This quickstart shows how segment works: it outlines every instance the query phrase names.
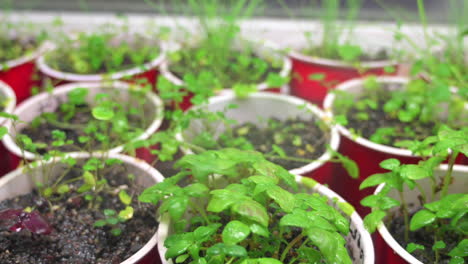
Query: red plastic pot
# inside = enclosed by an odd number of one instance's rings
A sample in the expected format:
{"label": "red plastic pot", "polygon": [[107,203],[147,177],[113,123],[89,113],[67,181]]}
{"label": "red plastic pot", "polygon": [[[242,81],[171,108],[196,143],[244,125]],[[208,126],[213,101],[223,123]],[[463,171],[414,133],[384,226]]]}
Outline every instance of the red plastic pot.
{"label": "red plastic pot", "polygon": [[17,103],[20,103],[24,100],[31,96],[31,89],[35,86],[40,86],[40,80],[35,76],[37,73],[35,60],[44,52],[46,51],[50,44],[46,43],[40,47],[33,53],[5,63],[0,65],[0,80],[6,83],[11,86],[15,93],[17,99]]}
{"label": "red plastic pot", "polygon": [[[222,95],[211,98],[207,105],[196,107],[214,112],[221,111],[227,109],[225,113],[226,117],[237,121],[241,124],[248,122],[257,123],[260,117],[261,119],[276,118],[282,120],[293,117],[300,117],[306,119],[323,120],[325,124],[329,126],[328,136],[329,140],[327,143],[335,152],[340,144],[338,132],[328,124],[326,114],[316,106],[309,103],[299,98],[286,95],[272,93],[262,92],[255,93],[244,99],[239,99],[231,92],[230,94],[226,93]],[[328,161],[332,156],[332,152],[327,150],[316,161],[299,168],[290,169],[290,173],[312,178],[323,184],[329,184],[333,181],[332,164]],[[178,140],[188,142],[204,128],[200,126],[199,120],[192,120],[190,126],[180,134],[177,135]],[[193,154],[192,150],[183,147],[182,150],[185,154]],[[231,103],[239,107],[232,110],[227,108]],[[305,108],[300,109],[303,105]]]}
{"label": "red plastic pot", "polygon": [[[415,163],[421,160],[421,157],[413,155],[410,150],[393,147],[375,143],[367,139],[354,135],[346,128],[340,125],[335,125],[340,135],[341,143],[339,148],[339,152],[354,160],[357,164],[360,171],[360,175],[359,179],[352,179],[346,175],[342,168],[337,166],[335,175],[344,175],[331,184],[331,188],[341,195],[356,208],[359,213],[365,215],[371,210],[360,205],[360,201],[365,197],[373,193],[373,188],[368,188],[363,190],[359,190],[359,186],[364,179],[373,174],[387,171],[379,167],[379,163],[390,158],[395,158],[406,164]],[[341,84],[336,88],[345,91],[353,93],[359,93],[363,88],[363,83],[364,79],[354,79]],[[333,103],[336,95],[332,93],[326,96],[323,106],[326,112],[333,118]],[[399,77],[378,77],[378,82],[405,84],[409,81],[407,78]]]}
{"label": "red plastic pot", "polygon": [[[383,223],[381,223],[378,229],[378,233],[374,234],[373,236],[376,253],[376,263],[383,264],[424,264],[414,257],[403,248],[395,239]],[[466,193],[466,186],[468,186],[468,166],[463,166],[455,165],[451,176],[454,178],[454,183],[449,188],[449,193]],[[405,198],[408,204],[419,204],[418,193],[416,190],[411,190],[405,189]],[[445,172],[449,166],[443,164],[435,173],[436,175]],[[431,186],[427,181],[423,181],[423,188]],[[380,185],[374,193],[379,193],[382,189],[384,185]],[[394,198],[399,200],[399,197],[397,193],[390,193]]]}
{"label": "red plastic pot", "polygon": [[[16,97],[14,92],[12,88],[7,84],[1,81],[0,82],[0,94],[8,98],[8,100],[4,108],[0,110],[1,111],[11,114],[13,113],[16,103]],[[0,177],[7,173],[12,169],[10,166],[9,157],[8,152],[3,144],[4,143],[0,143]],[[8,120],[0,116],[0,127],[7,125]]]}
{"label": "red plastic pot", "polygon": [[[142,65],[122,71],[103,74],[80,74],[64,72],[51,68],[46,62],[45,55],[40,56],[37,61],[38,70],[44,75],[46,81],[50,81],[54,86],[72,82],[97,82],[118,80],[127,81],[134,83],[141,83],[145,84],[147,83],[153,86],[156,84],[158,74],[159,74],[158,68],[165,59],[165,49],[161,47],[161,52],[159,56],[153,60]],[[53,52],[54,47],[53,43],[50,51]]]}
{"label": "red plastic pot", "polygon": [[[44,180],[44,178],[39,175],[43,173],[42,166],[46,166],[51,162],[45,162],[40,164],[41,166],[32,167],[27,170],[23,168],[19,168],[13,171],[4,177],[0,179],[0,201],[28,193],[36,186],[36,182],[32,179],[36,179]],[[136,177],[136,183],[141,185],[144,187],[149,187],[158,182],[162,182],[164,178],[158,171],[143,161],[129,156],[118,154],[111,154],[107,153],[103,156],[110,158],[113,158],[121,160],[131,174],[132,172]],[[157,231],[144,245],[142,248],[129,258],[119,264],[153,264],[160,263],[157,247]],[[76,153],[70,155],[78,160],[82,160],[91,157],[89,154],[83,153]],[[55,165],[52,170],[60,170],[60,166]],[[31,175],[35,175],[37,177],[31,177]],[[97,157],[95,153],[93,157]]]}
{"label": "red plastic pot", "polygon": [[[256,54],[261,57],[268,57],[275,56],[282,59],[283,64],[282,68],[279,74],[282,77],[288,77],[291,71],[291,62],[288,57],[281,54],[278,47],[274,43],[267,41],[263,41],[256,43],[255,50],[256,48]],[[185,83],[179,78],[171,72],[170,67],[171,63],[169,59],[162,63],[160,68],[161,74],[165,78],[171,82],[175,85],[183,87]],[[285,87],[269,87],[267,82],[263,82],[257,85],[257,91],[266,91],[276,93],[281,93],[281,90]],[[182,102],[178,104],[178,107],[183,110],[186,110],[192,106],[192,104],[190,100],[193,96],[193,94],[189,94],[183,98]],[[168,53],[174,52],[182,48],[180,44],[172,45],[170,52],[169,50]],[[223,90],[218,92],[217,94],[221,94],[228,93],[231,91],[229,87],[227,87]]]}
{"label": "red plastic pot", "polygon": [[[67,100],[68,93],[78,87],[90,90],[87,97],[88,102],[93,102],[94,96],[98,93],[105,92],[105,88],[112,87],[112,89],[118,89],[123,100],[127,100],[129,95],[129,91],[136,88],[130,84],[118,81],[111,82],[105,82],[71,83],[58,86],[50,93],[44,92],[34,96],[25,101],[17,107],[13,113],[18,116],[23,123],[16,124],[16,131],[11,124],[8,124],[9,134],[3,138],[3,143],[10,152],[9,157],[12,168],[16,168],[21,159],[32,160],[41,159],[36,154],[23,150],[18,146],[14,140],[18,131],[19,131],[30,122],[39,115],[44,112],[54,112],[59,106],[59,102],[63,102]],[[152,135],[158,129],[162,122],[164,105],[160,98],[151,91],[146,94],[147,109],[152,111],[150,120],[144,132],[136,140],[141,140],[146,139]],[[108,150],[109,153],[120,153],[124,150],[124,146],[120,145]],[[138,153],[144,154],[144,151]]]}
{"label": "red plastic pot", "polygon": [[[317,104],[321,105],[329,90],[333,88],[340,83],[351,79],[356,78],[370,74],[378,75],[382,75],[386,74],[384,68],[387,67],[394,67],[397,71],[398,65],[396,62],[389,60],[369,62],[362,62],[359,69],[349,63],[342,61],[308,56],[295,51],[291,51],[290,56],[292,63],[292,76],[290,84],[290,94],[304,99]],[[309,77],[313,74],[324,74],[323,80],[311,80]]]}

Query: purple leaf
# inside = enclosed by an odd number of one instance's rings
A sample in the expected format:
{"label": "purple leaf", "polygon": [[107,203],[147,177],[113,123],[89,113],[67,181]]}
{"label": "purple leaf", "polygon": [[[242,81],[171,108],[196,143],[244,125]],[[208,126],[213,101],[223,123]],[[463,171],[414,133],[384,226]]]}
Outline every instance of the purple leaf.
{"label": "purple leaf", "polygon": [[20,209],[8,209],[0,212],[0,224],[3,226],[7,226],[10,231],[15,232],[19,232],[24,229],[28,229],[30,232],[41,235],[46,235],[51,233],[52,229],[46,220],[36,211],[29,213],[24,211]]}
{"label": "purple leaf", "polygon": [[25,227],[32,232],[36,234],[42,234],[46,235],[51,233],[52,229],[48,223],[37,211],[33,211],[33,212],[29,214],[22,220]]}

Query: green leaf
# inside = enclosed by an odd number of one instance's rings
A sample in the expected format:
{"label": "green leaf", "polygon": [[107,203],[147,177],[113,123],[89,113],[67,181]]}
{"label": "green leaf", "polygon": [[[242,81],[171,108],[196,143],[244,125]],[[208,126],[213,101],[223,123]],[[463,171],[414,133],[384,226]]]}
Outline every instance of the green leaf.
{"label": "green leaf", "polygon": [[57,193],[62,194],[68,193],[70,190],[69,186],[65,184],[58,186],[57,191]]}
{"label": "green leaf", "polygon": [[238,245],[228,245],[221,243],[219,243],[214,245],[207,249],[207,255],[212,256],[224,254],[225,255],[236,257],[243,257],[247,256],[247,252],[245,248]]}
{"label": "green leaf", "polygon": [[106,220],[99,220],[95,222],[93,226],[96,227],[102,227],[106,225],[107,224]]}
{"label": "green leaf", "polygon": [[92,108],[92,113],[93,117],[99,120],[106,121],[112,119],[114,116],[114,111],[109,107],[99,106]]}
{"label": "green leaf", "polygon": [[269,237],[270,236],[270,232],[269,232],[268,228],[265,227],[256,223],[254,223],[250,225],[250,229],[252,233],[265,237]]}
{"label": "green leaf", "polygon": [[112,216],[116,215],[116,211],[112,209],[104,209],[103,212],[104,215],[107,216]]}
{"label": "green leaf", "polygon": [[182,263],[190,257],[190,255],[188,254],[183,254],[185,255],[181,255],[176,258],[175,262],[178,263]]}
{"label": "green leaf", "polygon": [[291,214],[287,214],[282,217],[279,224],[281,226],[291,226],[303,228],[308,228],[311,224],[309,219],[305,213],[304,211],[295,211],[295,212]]}
{"label": "green leaf", "polygon": [[406,248],[406,251],[408,251],[408,253],[412,253],[416,250],[424,250],[425,248],[424,246],[419,244],[413,243],[409,243]]}
{"label": "green leaf", "polygon": [[223,230],[222,235],[223,242],[228,245],[231,245],[236,244],[242,241],[248,237],[250,233],[250,229],[249,226],[239,221],[235,220],[233,220],[228,223]]}
{"label": "green leaf", "polygon": [[410,164],[408,165],[404,165],[401,169],[401,177],[405,179],[418,180],[426,178],[431,176],[431,175],[428,170],[417,165]]}
{"label": "green leaf", "polygon": [[122,234],[122,230],[119,228],[115,228],[110,231],[112,235],[116,236],[120,236]]}
{"label": "green leaf", "polygon": [[107,223],[111,225],[115,225],[119,223],[119,220],[117,218],[113,217],[112,218],[108,218],[106,219]]}
{"label": "green leaf", "polygon": [[262,225],[266,227],[268,226],[269,218],[268,214],[265,208],[259,203],[255,201],[251,200],[247,200],[236,203],[232,207],[232,211],[246,218],[257,222]]}
{"label": "green leaf", "polygon": [[436,219],[436,215],[433,213],[427,210],[423,209],[414,214],[410,222],[410,230],[413,231],[417,230],[425,226],[432,224]]}
{"label": "green leaf", "polygon": [[205,195],[209,190],[207,186],[201,183],[194,183],[184,188],[185,193],[189,196],[192,197],[201,197]]}
{"label": "green leaf", "polygon": [[125,190],[121,190],[119,193],[119,198],[122,203],[126,205],[130,205],[132,201],[132,199],[130,195],[128,195],[128,194]]}
{"label": "green leaf", "polygon": [[272,199],[287,213],[291,212],[293,210],[295,202],[295,198],[294,195],[278,186],[273,186],[266,191],[266,192],[271,199]]}
{"label": "green leaf", "polygon": [[371,187],[384,183],[389,179],[390,173],[379,173],[370,176],[363,181],[360,185],[359,189],[361,190],[366,188]]}
{"label": "green leaf", "polygon": [[259,258],[255,259],[248,259],[244,260],[239,264],[283,264],[283,263],[276,259],[270,258]]}
{"label": "green leaf", "polygon": [[86,171],[84,172],[82,178],[83,176],[84,181],[87,185],[94,186],[96,185],[96,181],[94,175],[89,172],[90,171]]}
{"label": "green leaf", "polygon": [[400,161],[396,159],[393,158],[382,161],[380,164],[379,164],[381,168],[386,169],[392,171],[396,169],[400,166]]}
{"label": "green leaf", "polygon": [[186,234],[176,234],[169,236],[164,242],[164,246],[169,250],[167,250],[165,255],[166,259],[174,258],[185,253],[190,246],[194,243],[193,238],[194,237]]}
{"label": "green leaf", "polygon": [[369,214],[365,216],[364,221],[364,225],[369,232],[372,233],[377,229],[382,222],[383,218],[386,216],[386,212],[385,211],[377,210],[375,211],[373,211]]}
{"label": "green leaf", "polygon": [[463,258],[468,256],[468,239],[465,238],[454,248],[448,253],[449,256],[454,257],[463,257]]}
{"label": "green leaf", "polygon": [[215,224],[211,224],[207,226],[201,226],[196,228],[193,233],[194,237],[195,240],[199,243],[205,241],[210,238],[211,235],[215,234],[221,225],[222,224],[217,223]]}
{"label": "green leaf", "polygon": [[328,263],[352,264],[352,262],[347,252],[347,249],[344,247],[345,241],[338,233],[334,233],[324,230],[317,228],[311,228],[307,230],[307,234],[312,243],[319,248],[320,252],[321,252]]}
{"label": "green leaf", "polygon": [[446,244],[442,241],[436,241],[432,247],[433,250],[437,250],[446,248]]}
{"label": "green leaf", "polygon": [[177,221],[182,218],[187,208],[189,200],[187,196],[174,196],[168,198],[162,203],[160,208],[161,212],[165,212],[168,211],[172,219],[172,220]]}
{"label": "green leaf", "polygon": [[397,200],[390,197],[378,194],[376,195],[371,195],[361,200],[361,204],[365,206],[375,208],[380,210],[384,210],[384,211],[397,206],[400,206],[401,202]]}
{"label": "green leaf", "polygon": [[132,218],[134,213],[134,211],[133,207],[129,206],[128,205],[125,209],[120,211],[119,213],[119,217],[125,220],[128,220]]}

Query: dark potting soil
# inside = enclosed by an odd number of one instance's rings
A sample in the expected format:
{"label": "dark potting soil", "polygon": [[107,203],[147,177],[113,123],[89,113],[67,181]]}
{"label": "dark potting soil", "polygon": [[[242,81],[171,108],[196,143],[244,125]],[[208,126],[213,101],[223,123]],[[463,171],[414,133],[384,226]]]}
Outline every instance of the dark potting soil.
{"label": "dark potting soil", "polygon": [[[270,123],[263,128],[253,123],[245,123],[233,127],[234,138],[244,137],[250,142],[255,150],[265,154],[271,154],[274,150],[274,145],[280,147],[284,152],[286,158],[290,157],[301,159],[315,160],[325,153],[327,144],[329,140],[329,136],[317,124],[315,120],[303,120],[299,118],[291,118],[284,121],[277,119],[270,119],[265,122]],[[289,170],[302,167],[311,162],[298,161],[287,159],[272,157],[267,157],[267,159]],[[223,140],[224,136],[222,134],[218,141],[221,148],[232,147],[236,147],[227,136],[228,140]],[[280,156],[276,152],[273,156]]]}
{"label": "dark potting soil", "polygon": [[[411,253],[412,255],[423,263],[435,263],[435,255],[432,247],[434,244],[434,234],[426,231],[422,228],[418,230],[413,232],[409,231],[409,242],[419,244],[424,246],[426,248],[423,250],[417,250]],[[408,244],[404,238],[405,228],[403,216],[399,215],[395,215],[387,225],[389,231],[399,244],[405,249]],[[446,233],[445,236],[444,241],[446,244],[446,248],[442,251],[446,254],[440,254],[439,264],[448,264],[450,261],[450,257],[446,255],[449,252],[456,247],[459,240],[461,238],[452,233]],[[414,211],[410,216],[414,215],[420,208]],[[449,220],[446,225],[450,224]]]}
{"label": "dark potting soil", "polygon": [[[426,122],[428,123],[416,122],[406,123],[401,121],[396,117],[391,116],[382,109],[384,105],[390,97],[388,94],[388,98],[385,98],[378,101],[378,105],[376,109],[367,108],[366,112],[368,115],[369,119],[364,121],[358,118],[356,113],[362,112],[353,105],[346,114],[348,122],[347,127],[355,130],[357,134],[367,139],[371,139],[371,136],[380,128],[395,128],[394,132],[385,136],[388,141],[388,143],[377,142],[387,145],[395,146],[396,143],[405,140],[422,140],[430,136],[434,135],[438,128],[435,122]],[[367,97],[361,97],[357,100],[363,100]]]}
{"label": "dark potting soil", "polygon": [[[43,118],[39,124],[34,124],[30,123],[18,132],[31,138],[33,142],[37,143],[38,142],[46,143],[46,146],[37,150],[39,154],[44,154],[51,150],[59,150],[64,152],[91,151],[102,150],[102,143],[93,136],[90,135],[91,141],[83,143],[79,142],[79,137],[89,135],[85,129],[89,122],[96,119],[92,115],[90,105],[83,105],[78,108],[75,115],[70,120],[66,120],[66,113],[59,110],[55,112],[58,122],[50,122]],[[118,134],[111,131],[106,131],[98,128],[98,131],[109,138],[112,145],[111,148],[120,145],[135,138],[121,138],[124,136],[131,136],[128,134]],[[133,129],[139,129],[143,130],[142,126],[145,122],[145,120],[140,114],[131,114],[127,111],[127,119],[129,122],[129,131],[136,131]],[[57,147],[53,146],[52,142],[56,140],[53,137],[53,130],[59,130],[65,132],[67,140],[72,140],[74,144],[69,144]]]}
{"label": "dark potting soil", "polygon": [[[362,62],[371,62],[376,61],[389,60],[390,56],[389,55],[385,49],[380,49],[379,51],[373,54],[368,53],[364,53],[359,56],[355,61]],[[324,56],[322,47],[312,47],[314,48],[306,49],[302,50],[303,53],[309,56],[323,57],[324,58],[334,60],[343,60],[343,58],[337,53],[335,53],[331,56]]]}
{"label": "dark potting soil", "polygon": [[[0,211],[7,209],[33,207],[46,219],[53,229],[51,235],[40,235],[32,234],[26,230],[16,233],[8,231],[6,227],[0,225],[0,264],[54,264],[58,263],[69,264],[90,264],[94,263],[105,264],[120,263],[135,253],[145,245],[157,230],[157,223],[154,215],[155,209],[148,204],[141,204],[133,201],[131,205],[134,209],[134,214],[132,219],[117,225],[123,231],[120,236],[115,236],[110,233],[110,227],[94,227],[93,225],[97,220],[104,219],[102,209],[112,209],[118,212],[125,207],[119,199],[118,194],[110,193],[101,193],[102,201],[100,205],[101,210],[89,208],[89,203],[82,198],[76,191],[77,186],[71,188],[71,192],[66,194],[62,197],[58,197],[51,202],[56,207],[53,212],[45,201],[36,191],[8,200],[0,202]],[[106,175],[109,185],[114,187],[127,185],[131,187],[126,191],[131,195],[138,195],[142,189],[138,187],[134,188],[127,178],[124,169],[112,168]],[[71,179],[82,174],[81,169],[75,168],[68,173],[66,177]]]}
{"label": "dark potting soil", "polygon": [[[191,49],[184,52],[185,55],[177,62],[171,62],[170,67],[170,71],[181,80],[183,80],[185,74],[199,74],[202,72],[210,72],[215,73],[215,77],[220,79],[221,88],[232,87],[236,84],[257,84],[265,82],[269,73],[281,73],[281,67],[277,67],[253,54],[247,54],[247,55],[237,51],[231,51],[229,59],[229,63],[224,63],[224,65],[217,65],[207,64],[203,65],[199,60],[194,60],[197,49]],[[255,76],[258,71],[252,64],[240,71],[234,67],[239,65],[237,58],[241,56],[245,56],[259,61],[262,60],[267,68],[264,71],[260,76]]]}

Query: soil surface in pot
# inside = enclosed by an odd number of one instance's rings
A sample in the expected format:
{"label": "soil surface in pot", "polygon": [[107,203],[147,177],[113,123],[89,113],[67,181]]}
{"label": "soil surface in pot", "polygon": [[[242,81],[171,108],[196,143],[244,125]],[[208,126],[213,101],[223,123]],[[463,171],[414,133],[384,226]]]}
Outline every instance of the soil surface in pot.
{"label": "soil surface in pot", "polygon": [[29,36],[15,36],[11,37],[2,35],[0,38],[0,64],[5,63],[11,60],[17,59],[21,57],[29,54],[33,52],[37,49],[39,44],[35,37]]}
{"label": "soil surface in pot", "polygon": [[[372,54],[368,53],[363,53],[353,61],[364,62],[370,62],[387,60],[391,59],[386,49],[379,49],[378,52]],[[327,56],[324,52],[323,48],[319,46],[320,47],[314,47],[306,49],[303,49],[301,52],[309,56],[324,58],[334,60],[343,60],[342,56],[337,52]]]}
{"label": "soil surface in pot", "polygon": [[[134,210],[133,218],[117,225],[122,231],[121,235],[117,236],[112,235],[110,226],[100,227],[93,227],[96,221],[104,218],[103,209],[112,209],[118,212],[125,208],[117,193],[99,193],[102,200],[100,204],[101,210],[93,208],[76,190],[80,186],[76,183],[71,185],[71,191],[61,196],[55,195],[50,199],[54,207],[52,212],[45,199],[38,195],[37,191],[8,200],[0,202],[0,211],[10,208],[24,208],[31,207],[38,211],[54,229],[50,235],[35,235],[26,230],[16,233],[8,231],[7,227],[0,225],[0,259],[2,264],[53,264],[57,263],[78,264],[100,263],[101,264],[120,263],[135,253],[145,245],[156,231],[158,225],[155,219],[153,206],[136,202],[136,198],[132,199],[132,206]],[[128,173],[124,167],[113,165],[105,174],[109,185],[115,188],[129,186],[128,193],[134,197],[138,195],[143,188],[135,186],[131,180],[127,177]],[[79,176],[83,173],[81,169],[75,167],[66,174],[66,179],[72,179]]]}
{"label": "soil surface in pot", "polygon": [[[423,228],[422,228],[414,232],[409,231],[409,242],[419,244],[424,246],[426,248],[423,250],[417,250],[411,253],[412,255],[423,263],[435,263],[435,255],[432,247],[434,244],[434,233],[428,232]],[[398,243],[404,248],[409,244],[404,238],[405,228],[403,216],[397,215],[393,217],[387,225],[389,231]],[[439,264],[448,264],[450,261],[450,257],[446,255],[449,252],[456,247],[459,240],[461,238],[452,233],[446,233],[444,241],[446,244],[446,248],[442,251],[446,254],[440,254]],[[419,208],[410,215],[410,219],[418,210],[423,208]],[[449,225],[450,221],[445,224]]]}
{"label": "soil surface in pot", "polygon": [[[352,129],[359,135],[376,143],[394,146],[398,142],[405,140],[422,140],[435,134],[438,129],[438,126],[436,122],[429,121],[424,123],[419,121],[413,122],[403,122],[399,120],[397,116],[392,116],[384,111],[384,105],[391,97],[389,91],[386,96],[378,100],[376,109],[366,108],[366,112],[369,120],[364,120],[358,115],[363,112],[354,104],[353,104],[346,114],[345,112],[348,122],[346,127]],[[381,134],[376,132],[383,128],[388,129],[387,133]],[[391,85],[382,84],[382,88],[388,90]],[[362,95],[358,100],[362,101],[370,98]]]}
{"label": "soil surface in pot", "polygon": [[[245,149],[255,150],[265,154],[268,160],[281,166],[289,170],[302,167],[323,155],[326,150],[326,146],[330,140],[328,132],[324,132],[324,126],[320,126],[316,120],[303,120],[299,118],[290,118],[284,121],[277,119],[272,119],[264,120],[266,126],[260,126],[251,122],[238,125],[233,127],[232,132],[226,132],[219,136],[216,145],[207,145],[202,141],[195,139],[193,143],[208,149],[215,149],[231,147],[235,147]],[[311,161],[300,160],[306,159]]]}
{"label": "soil surface in pot", "polygon": [[[77,107],[74,115],[70,118],[68,111],[63,111],[58,108],[56,112],[42,114],[42,118],[37,118],[18,132],[31,138],[34,143],[46,143],[42,146],[39,146],[36,150],[39,154],[43,154],[51,150],[59,150],[65,152],[94,151],[104,148],[110,149],[116,147],[132,140],[143,133],[145,128],[149,122],[144,116],[144,109],[139,109],[136,114],[126,110],[126,119],[129,125],[123,130],[116,130],[116,123],[109,121],[98,121],[92,115],[92,107],[86,103]],[[52,143],[58,139],[53,137],[56,130],[63,131],[66,135],[66,140],[72,140],[71,144],[55,145]],[[105,147],[99,139],[100,135],[105,135],[105,140],[109,140],[110,147],[107,142]],[[89,141],[81,141],[82,137],[88,137]],[[96,132],[92,132],[91,126],[95,127]],[[110,124],[110,129],[108,129],[106,124]]]}
{"label": "soil surface in pot", "polygon": [[[180,79],[183,80],[186,74],[193,74],[197,76],[204,72],[209,72],[215,74],[209,78],[217,77],[221,88],[231,88],[236,84],[259,84],[266,81],[269,74],[274,73],[280,74],[282,65],[278,65],[269,61],[263,59],[252,53],[244,53],[237,51],[233,51],[228,55],[227,60],[223,55],[223,60],[218,63],[213,63],[217,59],[210,54],[204,54],[207,51],[196,49],[189,49],[182,52],[179,60],[175,61],[171,61],[169,67],[171,72]],[[244,58],[245,63],[239,58]],[[201,54],[205,56],[197,55]]]}

